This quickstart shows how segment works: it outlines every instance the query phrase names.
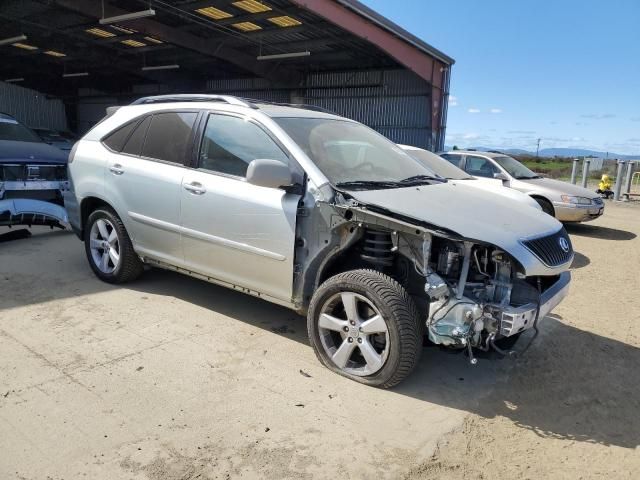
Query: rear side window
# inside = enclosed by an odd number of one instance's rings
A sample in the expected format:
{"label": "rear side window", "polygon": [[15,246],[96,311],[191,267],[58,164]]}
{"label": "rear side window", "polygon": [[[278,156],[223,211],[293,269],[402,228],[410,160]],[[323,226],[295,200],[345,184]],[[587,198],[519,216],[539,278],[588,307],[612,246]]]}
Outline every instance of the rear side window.
{"label": "rear side window", "polygon": [[136,120],[125,125],[109,135],[104,139],[103,138],[103,143],[112,150],[117,152],[121,152],[125,144],[129,137],[136,127],[140,122],[140,120]]}
{"label": "rear side window", "polygon": [[124,146],[121,153],[126,153],[132,155],[139,156],[141,152],[147,130],[151,120],[151,116],[147,116],[145,119],[139,122],[133,133],[129,137]]}
{"label": "rear side window", "polygon": [[245,177],[249,163],[256,159],[268,159],[277,160],[289,165],[287,156],[267,133],[257,125],[242,118],[225,115],[211,114],[208,119],[200,150],[199,167],[207,170],[240,177]]}
{"label": "rear side window", "polygon": [[447,154],[441,154],[440,156],[449,162],[457,167],[459,167],[460,166],[460,162],[461,156],[457,155]]}
{"label": "rear side window", "polygon": [[142,152],[142,156],[166,161],[174,163],[183,164],[188,157],[191,150],[193,127],[198,114],[194,112],[171,112],[169,113],[159,113],[152,116],[150,125],[147,133]]}

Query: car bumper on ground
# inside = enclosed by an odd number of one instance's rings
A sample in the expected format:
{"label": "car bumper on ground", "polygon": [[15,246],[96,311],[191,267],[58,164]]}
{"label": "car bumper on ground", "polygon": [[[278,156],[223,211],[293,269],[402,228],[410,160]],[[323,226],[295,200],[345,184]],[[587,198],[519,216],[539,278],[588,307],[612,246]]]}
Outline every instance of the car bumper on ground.
{"label": "car bumper on ground", "polygon": [[571,277],[571,273],[567,271],[561,274],[556,282],[541,294],[540,301],[539,313],[537,313],[538,307],[537,303],[530,303],[520,306],[508,306],[502,309],[496,316],[500,319],[500,335],[507,337],[516,334],[533,327],[535,323],[536,315],[541,319],[553,310],[568,294]]}
{"label": "car bumper on ground", "polygon": [[562,222],[583,222],[593,220],[601,216],[604,211],[604,204],[596,205],[577,205],[558,202],[554,202],[553,204],[555,212],[555,217]]}

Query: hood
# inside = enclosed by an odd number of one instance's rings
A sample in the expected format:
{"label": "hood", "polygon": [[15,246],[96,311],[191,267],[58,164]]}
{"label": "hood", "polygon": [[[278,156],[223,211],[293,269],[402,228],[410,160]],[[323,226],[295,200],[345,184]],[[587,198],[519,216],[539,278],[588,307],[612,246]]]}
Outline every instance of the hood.
{"label": "hood", "polygon": [[519,179],[518,181],[531,185],[532,189],[539,191],[546,190],[554,193],[558,195],[567,194],[565,195],[578,196],[588,198],[595,198],[600,196],[595,193],[585,188],[567,182],[546,178],[541,178],[537,179],[531,179],[527,180],[523,179]]}
{"label": "hood", "polygon": [[537,210],[541,210],[540,205],[530,196],[517,190],[509,188],[503,186],[501,181],[490,179],[481,178],[474,178],[476,179],[452,181],[452,183],[458,183],[462,182],[465,187],[471,187],[480,189],[493,194],[502,196],[511,200],[521,202]]}
{"label": "hood", "polygon": [[540,271],[534,257],[519,243],[522,239],[542,236],[556,232],[563,227],[556,219],[523,203],[513,201],[478,188],[464,185],[464,182],[448,182],[440,184],[396,189],[357,191],[349,192],[357,200],[363,203],[379,207],[400,215],[429,223],[438,227],[455,232],[463,237],[488,243],[502,248],[520,261],[528,272]]}
{"label": "hood", "polygon": [[61,150],[45,143],[37,142],[27,142],[4,140],[0,140],[0,163],[44,163],[58,164],[62,165],[67,163],[69,153]]}

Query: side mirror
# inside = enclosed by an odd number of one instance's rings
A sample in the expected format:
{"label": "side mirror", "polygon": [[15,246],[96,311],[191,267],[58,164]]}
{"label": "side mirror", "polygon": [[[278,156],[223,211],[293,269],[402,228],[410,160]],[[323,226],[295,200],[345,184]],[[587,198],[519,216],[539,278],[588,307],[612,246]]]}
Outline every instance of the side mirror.
{"label": "side mirror", "polygon": [[502,172],[498,172],[493,174],[493,178],[496,179],[502,180],[503,182],[508,181],[508,177],[503,173]]}
{"label": "side mirror", "polygon": [[247,182],[257,186],[272,188],[278,188],[291,186],[293,182],[293,178],[288,166],[279,161],[267,159],[256,159],[249,164],[246,176]]}

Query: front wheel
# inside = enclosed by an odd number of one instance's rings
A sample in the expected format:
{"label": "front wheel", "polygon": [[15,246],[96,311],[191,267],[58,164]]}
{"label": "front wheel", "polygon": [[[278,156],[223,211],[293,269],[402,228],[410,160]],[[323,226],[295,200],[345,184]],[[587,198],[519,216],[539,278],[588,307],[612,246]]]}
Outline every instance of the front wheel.
{"label": "front wheel", "polygon": [[121,220],[115,212],[108,208],[102,208],[92,212],[88,219],[84,234],[85,251],[90,265],[95,274],[102,280],[109,283],[124,283],[135,279],[143,272],[143,265],[133,248],[132,243]]}
{"label": "front wheel", "polygon": [[392,387],[404,379],[415,368],[421,353],[423,331],[415,303],[403,287],[393,279],[379,272],[371,270],[353,270],[334,276],[321,285],[312,298],[308,314],[308,330],[310,341],[319,360],[330,370],[364,384],[386,388]]}
{"label": "front wheel", "polygon": [[555,216],[555,210],[551,202],[543,198],[535,197],[534,196],[534,200],[539,204],[545,214],[546,213],[554,218]]}

